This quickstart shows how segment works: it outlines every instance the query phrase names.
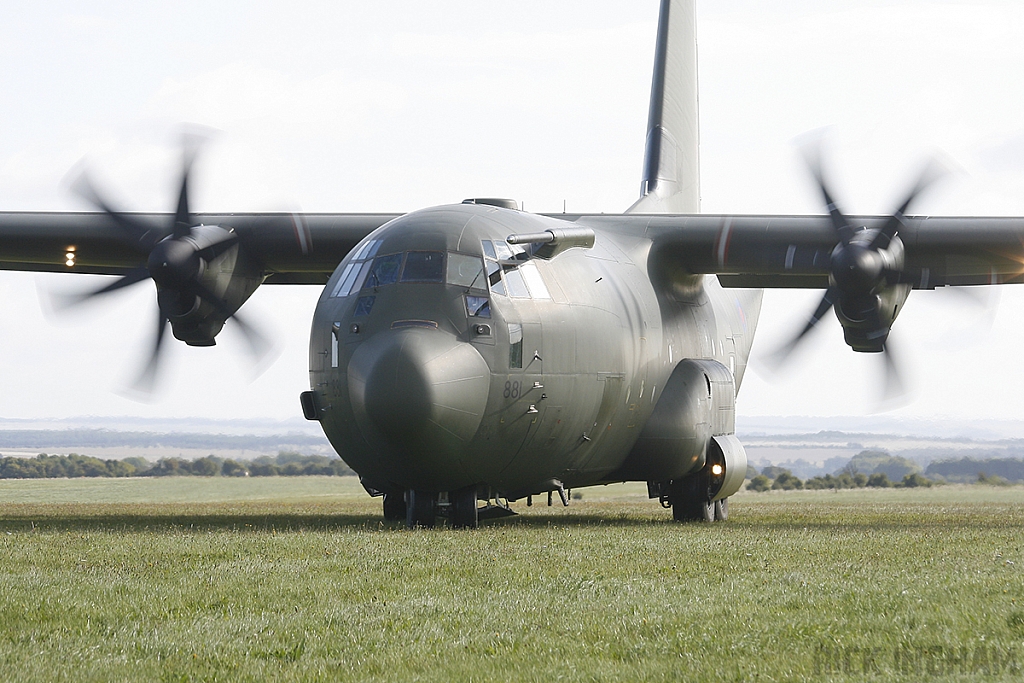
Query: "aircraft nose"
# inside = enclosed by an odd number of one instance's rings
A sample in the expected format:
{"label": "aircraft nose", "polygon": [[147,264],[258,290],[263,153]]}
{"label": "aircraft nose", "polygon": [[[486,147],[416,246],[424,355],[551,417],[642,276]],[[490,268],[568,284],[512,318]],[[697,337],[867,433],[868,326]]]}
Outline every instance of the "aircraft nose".
{"label": "aircraft nose", "polygon": [[489,385],[489,370],[485,361],[474,347],[448,333],[434,329],[404,328],[384,332],[363,343],[352,355],[349,365],[349,388],[354,414],[364,434],[371,442],[380,437],[421,466],[427,464],[424,460],[438,460],[436,464],[444,468],[448,459],[476,434],[487,400]]}

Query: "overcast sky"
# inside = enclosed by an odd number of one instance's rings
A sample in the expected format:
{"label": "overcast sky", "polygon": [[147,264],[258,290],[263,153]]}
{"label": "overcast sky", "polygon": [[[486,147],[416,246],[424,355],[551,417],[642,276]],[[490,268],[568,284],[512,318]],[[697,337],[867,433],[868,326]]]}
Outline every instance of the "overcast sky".
{"label": "overcast sky", "polygon": [[[124,2],[26,3],[0,2],[0,210],[84,209],[63,187],[62,178],[83,156],[122,208],[170,211],[178,157],[175,139],[181,121],[205,124],[221,131],[195,170],[196,210],[406,211],[475,196],[512,196],[536,211],[623,211],[638,196],[658,0],[554,2]],[[818,213],[822,210],[792,141],[803,133],[828,126],[831,174],[842,205],[848,213],[888,212],[925,156],[940,149],[959,171],[921,201],[917,212],[938,215],[1024,215],[1024,4],[1017,2],[844,2],[704,0],[698,7],[703,211],[707,212]],[[0,273],[0,416],[41,418],[86,415],[277,417],[299,413],[297,394],[307,388],[307,331],[319,288],[263,286],[243,309],[275,334],[282,354],[266,373],[251,383],[244,343],[228,328],[213,349],[192,349],[175,342],[165,358],[164,389],[153,404],[136,403],[117,392],[132,378],[150,344],[157,305],[149,282],[70,315],[45,315],[41,301],[49,291],[84,288],[96,278]],[[1005,287],[995,308],[944,293],[913,293],[891,337],[914,393],[894,415],[1016,418],[1020,411],[1017,387],[1024,381],[1024,287]],[[880,363],[844,347],[840,325],[830,314],[779,379],[749,373],[738,406],[747,415],[861,415],[878,409]],[[764,353],[805,320],[820,292],[768,292],[754,351]]]}

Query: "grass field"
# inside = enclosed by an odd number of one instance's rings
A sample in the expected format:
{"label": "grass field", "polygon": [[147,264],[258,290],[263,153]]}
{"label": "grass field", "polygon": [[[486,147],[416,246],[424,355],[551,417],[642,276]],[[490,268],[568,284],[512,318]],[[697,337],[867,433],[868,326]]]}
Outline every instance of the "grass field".
{"label": "grass field", "polygon": [[381,522],[378,500],[367,498],[353,478],[300,477],[253,479],[0,480],[0,680],[216,680],[543,681],[724,680],[1022,680],[1024,658],[1024,487],[980,487],[741,494],[733,499],[730,522],[680,526],[636,485],[588,489],[569,508],[516,505],[523,515],[469,531],[407,531]]}

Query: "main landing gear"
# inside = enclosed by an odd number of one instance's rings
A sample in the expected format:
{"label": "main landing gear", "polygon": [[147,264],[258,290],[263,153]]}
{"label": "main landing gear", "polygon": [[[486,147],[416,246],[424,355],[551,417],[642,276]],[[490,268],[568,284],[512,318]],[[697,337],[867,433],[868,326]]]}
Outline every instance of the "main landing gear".
{"label": "main landing gear", "polygon": [[670,482],[667,495],[661,495],[663,506],[672,508],[673,517],[674,521],[689,522],[702,522],[723,521],[728,519],[728,498],[716,501],[711,500],[708,477],[703,472]]}

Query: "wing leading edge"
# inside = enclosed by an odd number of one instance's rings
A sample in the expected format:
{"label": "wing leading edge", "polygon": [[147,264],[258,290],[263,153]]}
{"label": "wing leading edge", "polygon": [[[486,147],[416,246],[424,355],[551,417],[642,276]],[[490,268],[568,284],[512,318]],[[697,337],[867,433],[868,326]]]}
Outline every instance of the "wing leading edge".
{"label": "wing leading edge", "polygon": [[[751,288],[825,288],[829,285],[830,257],[837,240],[828,216],[701,215],[680,215],[579,216],[578,222],[599,229],[621,230],[645,234],[652,242],[652,256],[687,274],[716,274],[724,286]],[[905,260],[899,281],[919,290],[947,286],[1024,283],[1024,217],[904,217],[898,235],[905,249]],[[879,230],[890,217],[884,216],[850,216],[851,223],[863,229]]]}
{"label": "wing leading edge", "polygon": [[[237,214],[199,214],[194,217],[199,223],[229,228],[238,234],[239,242],[253,259],[261,265],[267,277],[264,284],[325,284],[340,261],[363,237],[400,214],[336,214],[241,213]],[[147,255],[139,253],[126,242],[122,231],[104,214],[93,212],[0,212],[0,270],[47,272],[71,272],[122,275],[145,264]],[[150,214],[132,213],[133,218],[158,230],[170,221],[170,214]],[[74,254],[72,267],[68,265],[68,253]]]}

